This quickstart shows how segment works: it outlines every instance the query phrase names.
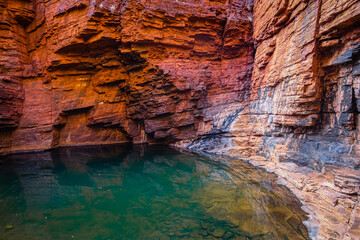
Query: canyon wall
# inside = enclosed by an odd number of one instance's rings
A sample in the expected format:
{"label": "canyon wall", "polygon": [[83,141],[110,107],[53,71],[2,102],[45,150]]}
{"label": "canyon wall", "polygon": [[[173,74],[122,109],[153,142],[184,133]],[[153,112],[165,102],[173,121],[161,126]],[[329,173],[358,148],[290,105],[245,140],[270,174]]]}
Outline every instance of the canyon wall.
{"label": "canyon wall", "polygon": [[[224,147],[231,151],[230,147],[235,147],[238,155],[247,158],[257,154],[271,159],[282,160],[290,159],[299,165],[312,167],[327,164],[334,164],[345,167],[354,168],[360,168],[358,126],[358,113],[360,109],[359,92],[360,18],[360,5],[358,1],[324,1],[255,1],[254,18],[254,39],[256,51],[251,84],[249,104],[245,106],[227,129],[226,138],[221,137]],[[216,139],[209,137],[202,140],[211,142]],[[239,145],[244,149],[239,154]],[[196,144],[192,143],[192,148],[197,148]]]}
{"label": "canyon wall", "polygon": [[0,153],[49,148],[60,146],[128,142],[141,143],[146,142],[169,143],[193,138],[208,131],[249,97],[253,60],[252,19],[252,2],[215,0],[207,1],[194,0],[190,1],[96,1],[92,0],[70,1],[5,1],[1,2],[4,30],[1,71],[7,74],[2,81],[4,90],[1,94],[1,135]]}
{"label": "canyon wall", "polygon": [[307,1],[268,1],[256,0],[254,6],[254,44],[256,51],[250,91],[250,103],[242,109],[227,127],[222,129],[222,135],[209,134],[201,136],[186,147],[191,149],[237,156],[252,162],[278,174],[284,182],[303,202],[308,207],[308,211],[312,216],[307,225],[314,239],[358,239],[360,235],[360,211],[359,207],[360,171],[359,117],[360,105],[359,97],[360,41],[360,1],[335,1],[329,0]]}
{"label": "canyon wall", "polygon": [[230,155],[250,160],[278,173],[316,216],[314,221],[308,224],[312,234],[320,239],[330,236],[335,239],[356,239],[360,234],[360,212],[359,203],[360,173],[359,115],[360,105],[360,2],[356,0],[221,0],[48,0],[0,0],[0,72],[0,153],[53,148],[60,146],[129,142],[138,143],[165,143],[197,150]]}

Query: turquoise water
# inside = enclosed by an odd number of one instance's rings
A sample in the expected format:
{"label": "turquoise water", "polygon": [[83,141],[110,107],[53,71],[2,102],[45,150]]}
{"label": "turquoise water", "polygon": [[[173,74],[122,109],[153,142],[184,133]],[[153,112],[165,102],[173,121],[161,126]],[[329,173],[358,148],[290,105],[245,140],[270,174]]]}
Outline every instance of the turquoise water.
{"label": "turquoise water", "polygon": [[65,148],[39,153],[20,154],[8,156],[8,161],[0,165],[0,239],[175,239],[308,239],[306,227],[300,222],[303,218],[297,200],[284,188],[275,184],[275,177],[240,161],[232,166],[221,164],[216,160],[203,156],[159,146],[141,146],[116,145],[112,146]]}

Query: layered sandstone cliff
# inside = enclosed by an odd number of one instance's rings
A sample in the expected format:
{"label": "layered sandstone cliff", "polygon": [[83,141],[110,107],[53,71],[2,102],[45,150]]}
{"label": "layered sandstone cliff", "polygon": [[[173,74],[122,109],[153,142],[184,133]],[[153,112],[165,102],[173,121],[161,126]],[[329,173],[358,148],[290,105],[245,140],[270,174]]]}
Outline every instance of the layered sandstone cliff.
{"label": "layered sandstone cliff", "polygon": [[360,220],[359,197],[360,182],[359,129],[359,108],[360,7],[359,1],[262,1],[255,1],[254,14],[254,40],[256,52],[251,83],[250,104],[243,108],[221,136],[210,135],[201,137],[196,141],[187,146],[192,149],[226,154],[244,158],[275,172],[282,177],[282,181],[304,202],[312,216],[308,226],[314,239],[359,239]]}
{"label": "layered sandstone cliff", "polygon": [[3,70],[6,74],[3,80],[4,90],[1,117],[1,141],[0,152],[37,149],[69,145],[94,144],[121,142],[172,142],[193,138],[211,129],[215,119],[223,119],[223,109],[234,104],[248,99],[253,60],[252,19],[252,3],[240,1],[171,1],[88,1],[65,1],[3,1],[2,6],[3,25],[8,28],[3,33],[4,42],[12,45],[2,51]]}
{"label": "layered sandstone cliff", "polygon": [[360,222],[359,192],[360,182],[359,128],[360,90],[360,2],[355,0],[258,0],[254,2],[250,0],[83,0],[0,0],[0,153],[51,148],[60,146],[127,142],[140,143],[166,143],[209,152],[226,154],[251,160],[279,174],[285,182],[309,208],[313,218],[309,226],[314,238],[355,239],[359,236]]}

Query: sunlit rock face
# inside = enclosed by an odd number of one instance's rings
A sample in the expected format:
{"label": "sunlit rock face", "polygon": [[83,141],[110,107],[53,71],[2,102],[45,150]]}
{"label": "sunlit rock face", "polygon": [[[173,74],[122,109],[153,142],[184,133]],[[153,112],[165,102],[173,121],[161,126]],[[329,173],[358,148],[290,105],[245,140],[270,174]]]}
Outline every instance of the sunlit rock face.
{"label": "sunlit rock face", "polygon": [[68,145],[95,144],[122,142],[158,142],[169,143],[191,139],[212,129],[214,125],[220,124],[226,115],[249,98],[253,59],[252,20],[253,3],[249,1],[179,1],[94,1],[87,0],[77,1],[1,1],[3,29],[1,35],[4,48],[1,69],[6,75],[2,77],[0,87],[5,90],[0,95],[2,103],[0,111],[1,123],[1,141],[0,152],[37,149]]}

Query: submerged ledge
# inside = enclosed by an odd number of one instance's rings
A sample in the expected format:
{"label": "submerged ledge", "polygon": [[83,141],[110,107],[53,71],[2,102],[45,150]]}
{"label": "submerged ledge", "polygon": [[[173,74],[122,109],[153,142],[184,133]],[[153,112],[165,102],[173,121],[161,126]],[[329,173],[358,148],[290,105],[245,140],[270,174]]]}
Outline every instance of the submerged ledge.
{"label": "submerged ledge", "polygon": [[[135,192],[142,189],[146,192],[161,197],[162,188],[159,189],[149,181],[142,181],[139,174],[143,171],[156,182],[164,178],[171,181],[159,182],[160,186],[166,187],[168,183],[176,189],[177,186],[187,186],[199,177],[203,180],[196,184],[205,185],[204,192],[196,191],[190,195],[185,191],[177,192],[182,200],[178,202],[194,204],[198,202],[216,221],[222,222],[224,217],[232,221],[231,228],[235,228],[238,219],[239,234],[247,239],[281,239],[286,236],[290,239],[308,239],[308,232],[302,221],[306,218],[298,200],[288,189],[276,183],[277,175],[269,173],[246,162],[224,157],[219,158],[215,155],[199,154],[182,149],[173,150],[169,147],[159,146],[130,145],[119,144],[94,147],[72,147],[60,148],[49,151],[10,155],[12,161],[2,167],[2,186],[17,190],[15,195],[10,195],[10,200],[15,196],[15,212],[4,209],[9,215],[26,210],[25,215],[13,223],[8,222],[13,218],[4,218],[0,225],[8,224],[12,228],[2,229],[9,237],[18,232],[28,237],[31,231],[22,222],[31,219],[37,224],[44,221],[43,227],[37,229],[37,233],[46,236],[54,231],[61,236],[72,233],[67,229],[61,230],[70,216],[77,217],[70,210],[74,207],[71,203],[72,192],[76,193],[75,202],[79,200],[76,196],[80,193],[82,199],[87,196],[96,201],[89,205],[85,203],[84,207],[92,207],[94,203],[106,201],[108,195],[100,195],[113,190],[113,197],[121,202],[127,200],[119,196],[127,196],[131,198],[132,194],[116,194],[126,187],[130,180],[133,184],[131,188]],[[211,239],[229,239],[219,236],[225,232],[219,231],[208,233]],[[81,228],[76,237],[86,234]],[[79,207],[82,216],[87,208]],[[268,224],[266,228],[256,228],[264,224]],[[109,215],[109,221],[118,222]],[[62,199],[70,204],[61,205]],[[185,164],[185,168],[179,168],[178,164]],[[155,187],[157,195],[153,193],[151,187]],[[113,174],[116,169],[123,174]],[[51,202],[49,206],[45,204],[50,198]],[[193,196],[184,202],[186,196]],[[150,184],[150,188],[146,189],[146,183]],[[37,209],[41,210],[39,214],[35,214]],[[90,223],[97,220],[90,218]],[[101,229],[101,224],[94,228]],[[102,211],[96,207],[95,212]],[[48,225],[56,228],[48,229]],[[178,176],[182,171],[185,175]],[[76,232],[78,228],[71,227]],[[201,229],[201,235],[206,233]],[[26,207],[22,208],[24,202]],[[231,237],[229,232],[227,236]]]}
{"label": "submerged ledge", "polygon": [[[310,238],[316,240],[330,239],[349,240],[360,239],[360,170],[348,169],[332,165],[325,165],[321,173],[307,167],[301,167],[291,162],[274,162],[260,156],[248,158],[243,158],[233,154],[226,153],[226,151],[219,153],[212,151],[205,151],[191,150],[191,151],[210,156],[217,156],[222,158],[226,157],[228,162],[244,161],[248,162],[254,166],[262,168],[268,172],[276,174],[278,178],[277,183],[284,185],[301,201],[303,210],[307,213],[308,219],[303,222],[308,229]],[[172,146],[179,149],[185,149],[180,146]]]}

